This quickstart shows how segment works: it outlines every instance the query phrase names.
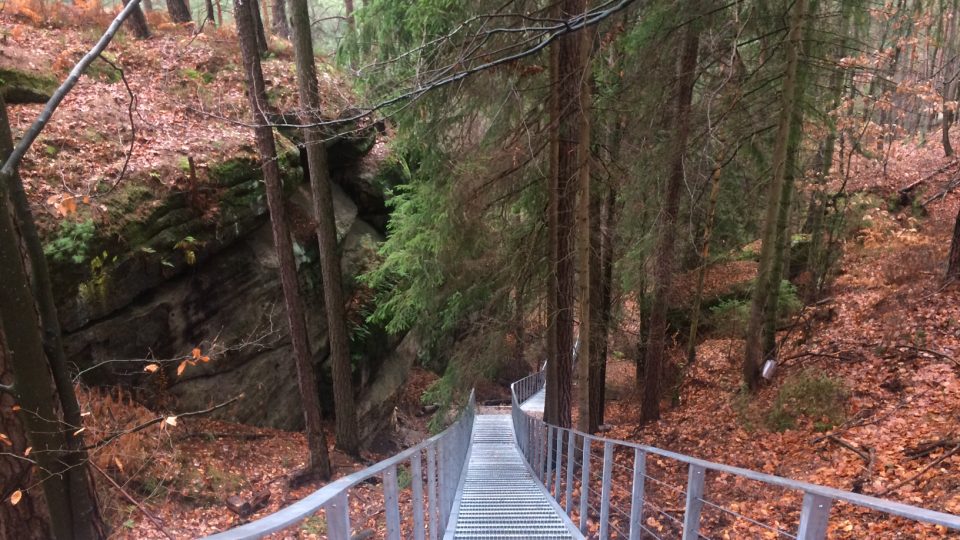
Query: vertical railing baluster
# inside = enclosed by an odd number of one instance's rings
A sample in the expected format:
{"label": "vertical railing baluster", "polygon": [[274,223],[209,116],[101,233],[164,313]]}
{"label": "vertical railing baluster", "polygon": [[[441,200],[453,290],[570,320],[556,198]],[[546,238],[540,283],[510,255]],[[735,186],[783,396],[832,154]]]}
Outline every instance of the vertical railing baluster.
{"label": "vertical railing baluster", "polygon": [[567,461],[565,496],[565,503],[564,510],[569,515],[573,509],[572,501],[575,458],[576,450],[576,437],[573,430],[569,430],[567,446],[568,450]]}
{"label": "vertical railing baluster", "polygon": [[[563,454],[563,430],[559,428],[555,431],[557,435],[556,440],[556,446],[557,450],[556,452],[554,488],[554,499],[559,502],[561,498],[561,472],[562,468],[561,466]],[[566,451],[569,453],[569,446]]]}
{"label": "vertical railing baluster", "polygon": [[430,540],[438,540],[439,520],[439,507],[437,497],[437,486],[436,445],[432,444],[427,447],[427,488],[429,520],[429,536]]}
{"label": "vertical railing baluster", "polygon": [[348,496],[346,491],[342,491],[331,499],[324,507],[326,514],[327,529],[330,540],[349,540],[351,535],[350,526],[349,505]]}
{"label": "vertical railing baluster", "polygon": [[609,441],[604,441],[604,447],[602,477],[600,519],[600,529],[599,534],[600,540],[607,540],[609,537],[609,524],[610,502],[611,482],[613,459],[613,452],[614,448],[613,443]]}
{"label": "vertical railing baluster", "polygon": [[688,478],[686,494],[686,502],[683,526],[683,540],[698,540],[700,536],[699,532],[700,520],[700,516],[702,507],[706,472],[702,466],[690,464],[688,471]]}
{"label": "vertical railing baluster", "polygon": [[550,490],[551,468],[554,462],[553,445],[554,438],[553,437],[553,426],[546,426],[544,431],[546,439],[546,453],[543,465],[541,479],[542,482],[548,491]]}
{"label": "vertical railing baluster", "polygon": [[832,502],[830,498],[810,493],[805,493],[804,495],[799,527],[797,535],[797,540],[823,540],[826,536]]}
{"label": "vertical railing baluster", "polygon": [[582,474],[580,500],[580,507],[579,526],[581,533],[587,534],[587,521],[589,506],[590,463],[591,443],[591,438],[588,436],[584,436],[582,459]]}
{"label": "vertical railing baluster", "polygon": [[645,463],[646,459],[646,452],[639,448],[635,448],[634,458],[633,479],[631,499],[630,527],[629,532],[629,540],[640,540],[641,526],[643,522],[643,509],[645,494],[644,486],[646,469]]}
{"label": "vertical railing baluster", "polygon": [[417,451],[411,458],[410,463],[411,470],[413,515],[413,530],[414,540],[425,540],[424,529],[424,506],[422,478],[422,463],[421,452]]}
{"label": "vertical railing baluster", "polygon": [[398,487],[397,468],[395,465],[388,468],[383,474],[384,507],[386,519],[386,538],[389,540],[400,540],[399,488]]}

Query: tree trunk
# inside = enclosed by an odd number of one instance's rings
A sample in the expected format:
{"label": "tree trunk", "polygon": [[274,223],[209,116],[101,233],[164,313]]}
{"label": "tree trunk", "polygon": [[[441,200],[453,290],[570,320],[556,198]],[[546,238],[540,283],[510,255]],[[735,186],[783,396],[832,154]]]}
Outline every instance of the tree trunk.
{"label": "tree trunk", "polygon": [[273,14],[273,33],[276,35],[285,39],[289,39],[290,35],[290,28],[286,12],[286,0],[274,0],[272,6]]}
{"label": "tree trunk", "polygon": [[192,16],[186,0],[166,0],[169,15],[172,21],[178,23],[184,23],[192,21]]}
{"label": "tree trunk", "polygon": [[[585,49],[582,45],[582,34],[576,32],[559,37],[557,44],[556,68],[557,78],[551,91],[556,94],[553,100],[555,120],[552,126],[556,133],[557,147],[554,187],[555,207],[555,257],[551,262],[551,270],[556,276],[556,288],[547,294],[556,294],[555,310],[549,313],[555,334],[555,357],[549,361],[556,364],[556,371],[548,374],[555,377],[555,395],[547,398],[556,401],[552,411],[556,416],[547,417],[547,421],[563,427],[571,426],[573,322],[575,293],[575,237],[576,195],[580,170],[587,165],[588,156],[581,154],[581,132],[584,123],[581,96],[584,89]],[[563,0],[560,5],[560,17],[568,19],[586,11],[586,0]]]}
{"label": "tree trunk", "polygon": [[696,359],[696,344],[698,337],[698,329],[702,304],[702,298],[706,272],[708,267],[711,241],[720,187],[721,168],[718,162],[711,175],[711,188],[705,221],[697,280],[696,290],[693,307],[691,311],[691,320],[686,353],[686,360],[687,366],[692,365]]}
{"label": "tree trunk", "polygon": [[214,7],[213,0],[205,0],[206,12],[206,20],[210,21],[215,27],[219,24],[215,15],[215,11]]}
{"label": "tree trunk", "polygon": [[546,332],[546,351],[547,359],[545,379],[545,403],[544,418],[547,423],[557,425],[561,416],[563,396],[561,392],[565,392],[568,404],[570,398],[570,384],[562,385],[561,375],[559,370],[557,320],[557,298],[558,283],[556,271],[559,244],[558,227],[558,180],[557,169],[559,162],[559,135],[556,127],[560,116],[559,91],[559,45],[553,45],[549,51],[549,71],[551,88],[548,105],[550,118],[547,190],[548,194],[547,222],[548,240],[548,262],[546,300],[547,327]]}
{"label": "tree trunk", "polygon": [[[71,501],[69,479],[63,473],[63,465],[59,459],[66,447],[52,375],[44,353],[39,314],[36,310],[22,249],[23,242],[15,223],[7,188],[9,182],[4,178],[0,190],[0,284],[0,326],[4,327],[9,352],[6,356],[14,376],[13,384],[15,400],[21,408],[18,415],[27,430],[37,468],[38,477],[31,480],[41,482],[55,539],[71,539],[76,537],[75,527],[85,528],[74,514]],[[4,485],[3,490],[25,489],[32,484],[25,483],[17,486]],[[5,499],[0,504],[10,504]]]}
{"label": "tree trunk", "polygon": [[349,30],[352,34],[355,30],[354,4],[353,0],[344,0],[345,13],[345,17],[347,21]]}
{"label": "tree trunk", "polygon": [[666,318],[667,304],[672,287],[676,231],[680,192],[684,179],[684,159],[690,128],[690,114],[699,48],[699,30],[691,23],[686,27],[679,67],[676,122],[671,169],[664,196],[654,272],[654,288],[650,316],[649,335],[644,366],[644,388],[641,406],[641,421],[646,422],[660,419],[660,387],[666,344]]}
{"label": "tree trunk", "polygon": [[[19,414],[11,409],[18,402],[11,393],[0,391],[0,432],[6,435],[9,441],[0,455],[0,540],[47,540],[52,538],[51,523],[42,489],[25,489],[34,483],[33,467],[30,461],[20,458],[31,445],[25,428]],[[0,323],[0,385],[12,385],[15,381],[3,330]],[[21,490],[22,498],[17,505],[10,504],[10,498],[17,489]]]}
{"label": "tree trunk", "polygon": [[[59,450],[58,461],[66,472],[61,479],[66,482],[70,500],[71,513],[74,517],[73,538],[103,538],[105,528],[100,515],[92,479],[85,464],[89,456],[82,449],[84,445],[82,434],[75,434],[76,426],[82,425],[81,412],[62,346],[61,333],[50,277],[43,249],[23,186],[17,174],[7,178],[0,178],[0,195],[8,196],[9,206],[19,244],[26,256],[23,265],[30,270],[28,281],[38,314],[43,350],[56,395],[52,397],[55,407],[62,411],[64,423],[60,425],[60,436],[65,443]],[[4,102],[0,96],[0,157],[3,161],[12,152],[13,144]]]}
{"label": "tree trunk", "polygon": [[942,144],[944,153],[946,157],[951,157],[955,154],[950,141],[949,131],[954,119],[954,112],[953,107],[947,104],[945,99],[944,101],[942,127]]}
{"label": "tree trunk", "polygon": [[[143,11],[139,5],[129,17],[127,21],[132,32],[138,39],[146,39],[151,36],[147,22]],[[123,0],[123,5],[126,6],[129,2],[129,0]]]}
{"label": "tree trunk", "polygon": [[[597,359],[595,355],[599,280],[599,261],[597,249],[599,227],[598,214],[599,208],[598,199],[592,187],[590,168],[590,84],[583,84],[579,96],[580,130],[577,150],[581,161],[578,172],[579,194],[577,204],[578,254],[577,261],[579,265],[580,349],[578,353],[579,371],[579,391],[578,430],[594,434],[598,428],[589,421],[597,416],[590,409],[596,398],[598,381],[596,379]],[[589,51],[588,32],[581,32],[580,37],[581,64],[584,71],[589,63],[587,56]]]}
{"label": "tree trunk", "polygon": [[773,269],[777,248],[777,223],[781,197],[786,177],[787,156],[793,115],[797,81],[797,68],[802,24],[805,11],[806,0],[796,0],[788,38],[787,65],[782,90],[782,104],[773,156],[773,177],[768,189],[768,197],[762,237],[762,244],[758,272],[751,301],[751,307],[746,338],[743,368],[744,381],[750,390],[756,389],[759,383],[759,376],[764,358],[763,343],[763,333],[764,313],[770,287],[780,283],[774,283]]}
{"label": "tree trunk", "polygon": [[280,275],[286,308],[305,420],[307,440],[310,452],[310,462],[306,469],[326,479],[330,477],[330,464],[325,435],[322,429],[318,391],[307,334],[302,301],[300,294],[293,251],[285,213],[280,174],[277,160],[275,142],[265,114],[269,107],[261,67],[251,4],[244,4],[244,0],[234,0],[238,36],[247,80],[248,94],[254,124],[261,127],[255,128],[255,136],[266,186],[267,202],[270,211],[272,231],[280,267]]}
{"label": "tree trunk", "polygon": [[[314,217],[317,222],[317,234],[320,250],[320,259],[333,377],[333,388],[336,411],[336,445],[345,452],[358,457],[360,445],[353,389],[349,336],[347,330],[333,201],[326,149],[320,128],[308,127],[303,130],[308,164],[308,171],[314,203]],[[309,20],[307,0],[291,0],[292,30],[301,108],[300,119],[305,124],[319,121],[321,106]]]}
{"label": "tree trunk", "polygon": [[948,261],[946,275],[946,279],[949,280],[960,278],[960,212],[958,212],[952,237],[951,245],[948,257]]}
{"label": "tree trunk", "polygon": [[[268,51],[268,44],[262,19],[258,0],[248,0],[248,10],[251,16],[252,26],[256,44],[256,49],[260,57],[264,58]],[[238,0],[234,0],[235,4]]]}

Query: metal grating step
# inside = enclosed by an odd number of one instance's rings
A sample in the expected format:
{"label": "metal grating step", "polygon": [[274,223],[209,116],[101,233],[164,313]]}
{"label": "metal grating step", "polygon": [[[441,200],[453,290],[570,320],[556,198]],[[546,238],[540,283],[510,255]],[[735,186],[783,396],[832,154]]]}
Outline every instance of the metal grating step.
{"label": "metal grating step", "polygon": [[511,418],[505,415],[480,415],[475,418],[470,456],[460,498],[453,538],[460,540],[505,540],[520,539],[565,540],[581,538],[565,515],[561,514],[531,474],[515,443]]}

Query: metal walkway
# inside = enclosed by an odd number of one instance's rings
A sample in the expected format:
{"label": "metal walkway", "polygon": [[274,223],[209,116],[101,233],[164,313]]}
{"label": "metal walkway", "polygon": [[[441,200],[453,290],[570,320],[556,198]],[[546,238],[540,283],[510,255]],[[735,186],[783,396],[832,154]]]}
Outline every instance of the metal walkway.
{"label": "metal walkway", "polygon": [[535,539],[554,540],[583,538],[564,512],[546,492],[542,484],[534,477],[516,444],[510,415],[477,415],[474,424],[471,448],[460,492],[445,539],[479,540],[484,539]]}
{"label": "metal walkway", "polygon": [[[325,520],[327,540],[349,540],[367,525],[370,517],[351,504],[352,489],[362,485],[380,486],[384,508],[381,536],[387,540],[518,540],[583,539],[586,533],[591,540],[644,540],[781,537],[802,540],[824,540],[832,533],[831,522],[848,521],[849,512],[871,512],[870,523],[849,533],[858,538],[903,538],[954,537],[960,529],[960,516],[725,465],[637,443],[614,440],[547,424],[543,420],[545,374],[542,370],[513,383],[510,414],[478,414],[473,393],[458,419],[446,431],[372,466],[340,478],[275,513],[207,538],[211,540],[251,540],[297,526],[305,519],[319,514]],[[773,497],[788,498],[799,510],[781,520],[759,514],[736,487],[736,482],[747,482]],[[885,533],[879,536],[867,529],[882,521]],[[402,472],[410,482],[400,482]]]}

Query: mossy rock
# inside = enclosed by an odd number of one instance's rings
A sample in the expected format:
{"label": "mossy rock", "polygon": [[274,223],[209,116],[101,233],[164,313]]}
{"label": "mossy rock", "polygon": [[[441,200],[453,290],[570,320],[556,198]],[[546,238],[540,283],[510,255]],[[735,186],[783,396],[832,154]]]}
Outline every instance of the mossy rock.
{"label": "mossy rock", "polygon": [[6,103],[11,104],[36,103],[44,103],[48,101],[58,86],[57,80],[50,76],[7,68],[0,68],[0,90]]}

